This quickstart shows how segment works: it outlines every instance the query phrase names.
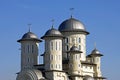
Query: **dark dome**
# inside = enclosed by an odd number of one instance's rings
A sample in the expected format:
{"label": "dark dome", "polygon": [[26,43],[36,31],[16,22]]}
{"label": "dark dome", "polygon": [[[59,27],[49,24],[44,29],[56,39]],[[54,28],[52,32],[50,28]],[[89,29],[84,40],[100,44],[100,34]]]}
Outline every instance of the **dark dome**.
{"label": "dark dome", "polygon": [[69,49],[71,50],[67,52],[69,53],[82,53],[82,51],[81,51],[74,45]]}
{"label": "dark dome", "polygon": [[87,32],[83,24],[83,23],[76,19],[72,18],[68,19],[62,22],[60,25],[58,30],[61,31],[79,31],[84,32],[88,34],[90,33],[88,32]]}
{"label": "dark dome", "polygon": [[41,42],[40,38],[39,40],[38,38],[35,34],[29,31],[30,32],[25,33],[19,41],[18,39],[18,42],[22,41],[26,41],[31,40],[40,41]]}
{"label": "dark dome", "polygon": [[79,50],[76,46],[72,46],[70,50],[73,51],[79,51]]}
{"label": "dark dome", "polygon": [[100,54],[100,52],[95,48],[92,52],[91,54]]}
{"label": "dark dome", "polygon": [[96,56],[103,56],[103,54],[102,54],[95,48],[91,53],[89,56],[93,56],[91,55]]}
{"label": "dark dome", "polygon": [[63,36],[60,31],[59,31],[56,29],[52,28],[48,30],[42,38],[47,37],[63,37]]}
{"label": "dark dome", "polygon": [[82,80],[94,80],[94,78],[90,76],[84,76],[86,77]]}

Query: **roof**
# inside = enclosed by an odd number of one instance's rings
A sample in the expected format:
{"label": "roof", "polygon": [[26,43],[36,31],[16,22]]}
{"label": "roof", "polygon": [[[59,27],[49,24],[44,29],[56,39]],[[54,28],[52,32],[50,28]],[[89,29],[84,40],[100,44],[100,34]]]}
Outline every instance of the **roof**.
{"label": "roof", "polygon": [[25,41],[36,41],[41,42],[43,40],[39,39],[38,38],[34,33],[29,31],[30,32],[25,33],[20,40],[16,41],[18,42]]}
{"label": "roof", "polygon": [[81,51],[74,45],[69,49],[71,50],[67,52],[69,53],[82,53],[82,51]]}
{"label": "roof", "polygon": [[83,23],[76,19],[71,17],[71,18],[66,20],[61,23],[58,30],[62,32],[70,31],[77,32],[82,32],[88,34],[90,33],[88,32],[87,32],[84,25],[83,24]]}
{"label": "roof", "polygon": [[92,50],[91,54],[88,55],[88,57],[91,56],[103,56],[103,54],[102,54],[95,48],[96,49]]}
{"label": "roof", "polygon": [[47,31],[43,37],[41,37],[42,39],[46,37],[63,37],[63,36],[60,31],[59,32],[56,28],[55,30],[53,27]]}

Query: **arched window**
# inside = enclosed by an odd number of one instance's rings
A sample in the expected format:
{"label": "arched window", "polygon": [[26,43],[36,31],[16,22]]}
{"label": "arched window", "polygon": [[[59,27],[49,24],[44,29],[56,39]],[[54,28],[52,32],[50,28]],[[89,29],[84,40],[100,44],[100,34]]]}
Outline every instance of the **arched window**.
{"label": "arched window", "polygon": [[67,52],[69,50],[69,46],[67,44],[66,48]]}
{"label": "arched window", "polygon": [[50,55],[50,60],[53,60],[53,55]]}
{"label": "arched window", "polygon": [[32,45],[32,53],[34,53],[34,45]]}
{"label": "arched window", "polygon": [[53,50],[53,42],[51,42],[51,50]]}
{"label": "arched window", "polygon": [[67,39],[66,37],[66,43],[70,42],[69,41],[68,37]]}
{"label": "arched window", "polygon": [[81,38],[78,38],[78,42],[81,43]]}
{"label": "arched window", "polygon": [[57,40],[56,43],[56,51],[57,49],[58,46],[57,45]]}
{"label": "arched window", "polygon": [[61,50],[61,42],[59,42],[59,50]]}
{"label": "arched window", "polygon": [[29,45],[27,46],[28,50],[27,48],[29,54],[30,49]]}
{"label": "arched window", "polygon": [[80,44],[78,48],[79,48],[80,51],[81,49],[81,45]]}

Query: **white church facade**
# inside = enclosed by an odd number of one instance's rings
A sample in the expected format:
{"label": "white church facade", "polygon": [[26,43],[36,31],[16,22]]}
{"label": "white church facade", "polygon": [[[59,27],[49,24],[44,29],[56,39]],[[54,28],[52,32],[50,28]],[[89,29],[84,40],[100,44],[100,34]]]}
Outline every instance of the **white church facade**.
{"label": "white church facade", "polygon": [[[76,19],[72,17],[66,20],[61,23],[58,29],[53,28],[53,27],[47,31],[46,31],[45,35],[42,36],[40,40],[33,32],[29,31],[22,36],[23,37],[16,42],[22,43],[21,44],[21,67],[20,71],[17,75],[17,76],[16,80],[105,80],[105,77],[102,76],[101,67],[101,56],[103,56],[95,47],[88,56],[86,53],[86,36],[90,33],[88,32],[87,32],[83,23]],[[45,49],[44,54],[40,55],[43,56],[43,64],[39,64],[38,61],[39,47],[39,43],[42,42],[43,39],[45,42]]]}

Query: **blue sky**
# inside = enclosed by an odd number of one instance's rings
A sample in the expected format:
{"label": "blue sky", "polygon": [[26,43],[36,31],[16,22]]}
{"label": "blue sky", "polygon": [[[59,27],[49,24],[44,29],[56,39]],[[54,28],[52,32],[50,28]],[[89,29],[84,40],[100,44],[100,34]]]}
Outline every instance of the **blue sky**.
{"label": "blue sky", "polygon": [[[0,32],[1,36],[0,45],[0,79],[3,80],[15,80],[16,77],[16,73],[19,72],[20,68],[20,52],[19,47],[20,49],[20,44],[16,42],[16,41],[22,37],[22,35],[28,31],[28,25],[26,25],[30,23],[32,24],[31,29],[31,31],[35,33],[39,38],[44,35],[45,31],[51,28],[52,23],[51,20],[54,19],[54,27],[57,29],[60,24],[60,23],[69,18],[70,18],[71,13],[69,9],[73,7],[74,8],[73,17],[83,22],[86,28],[90,33],[91,34],[87,36],[87,54],[91,52],[92,49],[93,51],[95,41],[97,44],[97,49],[104,55],[102,58],[102,71],[104,76],[108,78],[108,80],[116,80],[120,78],[119,76],[120,72],[119,65],[120,67],[120,46],[119,48],[120,42],[120,0],[1,0],[0,3]],[[43,43],[40,43],[40,53],[41,55],[44,51],[44,47]],[[40,63],[42,63],[42,57],[40,57]]]}

